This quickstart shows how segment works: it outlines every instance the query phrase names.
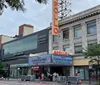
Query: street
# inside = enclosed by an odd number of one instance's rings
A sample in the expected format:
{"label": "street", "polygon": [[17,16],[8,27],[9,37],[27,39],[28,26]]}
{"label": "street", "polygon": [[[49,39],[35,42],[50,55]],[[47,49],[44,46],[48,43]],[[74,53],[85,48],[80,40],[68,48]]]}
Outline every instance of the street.
{"label": "street", "polygon": [[[40,82],[42,81],[38,82],[32,82],[26,81],[28,82],[24,81],[12,80],[0,80],[0,85],[68,85],[63,83],[64,84],[62,84],[54,82]],[[81,84],[79,85],[89,85],[89,83],[87,82],[85,82]],[[91,85],[95,85],[93,82]],[[75,85],[77,84],[73,84],[71,85]]]}
{"label": "street", "polygon": [[0,85],[60,85],[62,84],[54,83],[46,83],[38,82],[40,83],[34,82],[27,82],[15,81],[9,81],[1,80],[0,83]]}

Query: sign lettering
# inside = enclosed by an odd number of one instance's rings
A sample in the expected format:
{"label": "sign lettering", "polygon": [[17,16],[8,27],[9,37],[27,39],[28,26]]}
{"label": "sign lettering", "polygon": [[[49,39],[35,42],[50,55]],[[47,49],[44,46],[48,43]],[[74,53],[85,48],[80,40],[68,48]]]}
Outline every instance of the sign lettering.
{"label": "sign lettering", "polygon": [[52,35],[58,35],[58,0],[52,0]]}
{"label": "sign lettering", "polygon": [[68,53],[63,51],[58,50],[54,50],[53,53],[53,54],[65,56],[68,56]]}

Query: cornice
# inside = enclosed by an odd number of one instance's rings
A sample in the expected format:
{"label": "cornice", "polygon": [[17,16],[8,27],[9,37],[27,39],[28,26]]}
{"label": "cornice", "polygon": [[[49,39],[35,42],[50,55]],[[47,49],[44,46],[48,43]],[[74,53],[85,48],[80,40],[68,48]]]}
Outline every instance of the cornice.
{"label": "cornice", "polygon": [[93,8],[87,10],[73,15],[69,17],[67,17],[61,20],[59,20],[59,27],[61,27],[61,26],[73,23],[87,18],[98,15],[100,14],[100,5],[98,6],[97,6]]}

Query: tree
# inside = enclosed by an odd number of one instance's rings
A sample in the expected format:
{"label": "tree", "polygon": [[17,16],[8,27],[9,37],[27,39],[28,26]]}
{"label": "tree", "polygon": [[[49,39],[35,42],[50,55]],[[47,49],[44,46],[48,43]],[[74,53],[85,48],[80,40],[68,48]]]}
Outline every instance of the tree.
{"label": "tree", "polygon": [[[4,8],[8,8],[9,7],[13,10],[17,10],[18,11],[19,10],[24,11],[25,10],[24,5],[25,5],[24,0],[0,0],[0,12],[3,12]],[[47,4],[47,1],[49,0],[34,0],[37,2],[41,4],[41,3],[46,4]]]}
{"label": "tree", "polygon": [[[91,63],[92,63],[92,66],[94,70],[95,70],[97,74],[99,73],[100,74],[100,44],[95,44],[97,45],[93,45],[89,46],[86,48],[84,53],[83,54],[87,57],[85,58],[89,58]],[[100,80],[99,81],[99,85],[100,85]],[[100,79],[100,75],[99,76]],[[97,77],[97,79],[98,79],[98,78]]]}

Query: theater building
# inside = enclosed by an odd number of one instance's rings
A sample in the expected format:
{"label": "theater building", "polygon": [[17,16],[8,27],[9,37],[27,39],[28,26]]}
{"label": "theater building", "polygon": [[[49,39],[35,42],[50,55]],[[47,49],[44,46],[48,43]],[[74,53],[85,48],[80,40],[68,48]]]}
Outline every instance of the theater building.
{"label": "theater building", "polygon": [[20,75],[30,75],[31,73],[31,69],[33,69],[29,66],[28,62],[29,56],[34,55],[39,55],[48,54],[48,32],[49,32],[48,28],[40,31],[36,32],[33,33],[33,26],[27,25],[25,24],[19,27],[19,34],[17,38],[8,42],[2,44],[1,49],[2,60],[5,65],[5,70],[9,70],[8,69],[10,70],[8,71],[10,75],[10,77],[15,77],[15,78],[19,76]]}
{"label": "theater building", "polygon": [[35,74],[38,73],[39,74],[44,73],[44,75],[48,75],[47,74],[48,71],[51,75],[52,74],[55,72],[59,74],[61,76],[70,76],[70,68],[72,65],[72,56],[68,55],[67,52],[60,51],[56,50],[53,50],[55,51],[51,54],[44,55],[38,56],[34,55],[36,56],[33,56],[29,57],[29,65],[33,67],[34,68],[34,72]]}
{"label": "theater building", "polygon": [[81,79],[86,80],[90,79],[89,78],[88,73],[89,75],[88,71],[89,67],[89,60],[84,57],[82,53],[87,46],[90,46],[94,44],[99,44],[100,42],[100,5],[95,7],[94,7],[90,9],[86,10],[76,14],[69,17],[67,17],[59,21],[59,35],[57,36],[52,36],[52,32],[50,29],[49,34],[49,53],[52,53],[52,50],[59,50],[64,51],[73,56],[73,62],[71,67],[70,68],[70,75],[73,76],[74,76],[76,72],[80,71],[80,75]]}

